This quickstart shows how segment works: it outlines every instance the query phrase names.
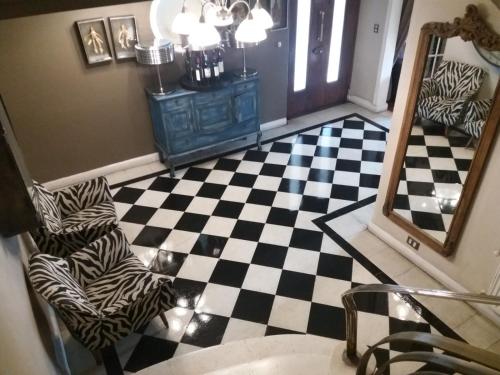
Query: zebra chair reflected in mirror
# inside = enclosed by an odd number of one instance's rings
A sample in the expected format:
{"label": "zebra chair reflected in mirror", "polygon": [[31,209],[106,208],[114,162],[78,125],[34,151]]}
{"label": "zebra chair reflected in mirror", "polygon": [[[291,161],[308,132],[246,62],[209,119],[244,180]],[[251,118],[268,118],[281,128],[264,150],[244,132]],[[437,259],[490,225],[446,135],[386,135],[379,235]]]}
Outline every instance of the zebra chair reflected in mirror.
{"label": "zebra chair reflected in mirror", "polygon": [[40,251],[54,256],[65,257],[116,228],[118,223],[111,193],[107,181],[104,177],[100,177],[53,192],[51,192],[40,183],[34,182],[32,193],[32,199],[39,221],[41,225],[30,232]]}
{"label": "zebra chair reflected in mirror", "polygon": [[481,86],[486,72],[481,68],[460,62],[443,60],[440,64],[434,76],[426,78],[422,81],[422,85],[417,106],[416,116],[422,119],[430,120],[445,126],[446,133],[450,127],[457,125],[466,105],[468,101],[475,97]]}
{"label": "zebra chair reflected in mirror", "polygon": [[164,313],[176,305],[176,296],[169,277],[151,272],[130,249],[124,233],[120,229],[116,229],[64,259],[41,253],[34,254],[29,260],[29,278],[34,288],[58,313],[73,336],[94,354],[98,363],[100,350],[109,347],[119,340],[147,324],[155,317],[159,315],[168,329],[168,323]]}

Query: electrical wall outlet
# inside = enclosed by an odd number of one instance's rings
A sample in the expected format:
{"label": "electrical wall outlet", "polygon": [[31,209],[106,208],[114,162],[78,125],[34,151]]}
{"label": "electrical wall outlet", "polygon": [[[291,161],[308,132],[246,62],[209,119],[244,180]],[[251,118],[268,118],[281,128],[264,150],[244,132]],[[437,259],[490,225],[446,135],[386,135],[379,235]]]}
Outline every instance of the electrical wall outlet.
{"label": "electrical wall outlet", "polygon": [[374,33],[378,33],[379,31],[379,24],[375,23],[377,24],[374,24],[374,28],[373,29]]}
{"label": "electrical wall outlet", "polygon": [[420,245],[420,243],[416,240],[410,236],[408,236],[407,239],[407,244],[409,245],[416,250],[418,250]]}

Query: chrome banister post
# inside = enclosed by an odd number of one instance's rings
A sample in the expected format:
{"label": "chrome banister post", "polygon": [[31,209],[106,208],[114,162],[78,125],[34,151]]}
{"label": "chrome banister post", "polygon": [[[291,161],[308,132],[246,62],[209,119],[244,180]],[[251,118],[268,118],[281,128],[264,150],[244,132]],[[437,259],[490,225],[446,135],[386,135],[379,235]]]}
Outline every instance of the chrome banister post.
{"label": "chrome banister post", "polygon": [[354,299],[354,293],[350,294],[344,293],[342,296],[342,303],[345,309],[346,321],[346,349],[344,352],[344,361],[353,365],[357,365],[361,356],[357,352],[357,308]]}
{"label": "chrome banister post", "polygon": [[354,298],[354,294],[361,293],[391,293],[413,295],[418,295],[451,300],[477,303],[495,305],[500,305],[500,297],[491,295],[449,291],[443,290],[410,287],[397,285],[377,284],[367,284],[358,286],[347,291],[342,294],[342,303],[345,309],[346,319],[346,349],[344,352],[344,361],[348,364],[357,366],[360,356],[357,352],[357,309]]}

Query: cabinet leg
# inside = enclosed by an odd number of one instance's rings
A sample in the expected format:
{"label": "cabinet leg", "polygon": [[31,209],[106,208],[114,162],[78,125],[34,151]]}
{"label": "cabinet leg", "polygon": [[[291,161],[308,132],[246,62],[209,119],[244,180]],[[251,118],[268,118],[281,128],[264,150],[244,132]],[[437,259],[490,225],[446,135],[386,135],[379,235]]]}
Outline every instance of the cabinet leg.
{"label": "cabinet leg", "polygon": [[169,161],[170,171],[170,178],[174,178],[175,176],[175,166],[173,162],[171,161]]}
{"label": "cabinet leg", "polygon": [[262,136],[262,132],[260,131],[258,131],[257,134],[257,146],[259,151],[263,150],[262,149],[261,140]]}

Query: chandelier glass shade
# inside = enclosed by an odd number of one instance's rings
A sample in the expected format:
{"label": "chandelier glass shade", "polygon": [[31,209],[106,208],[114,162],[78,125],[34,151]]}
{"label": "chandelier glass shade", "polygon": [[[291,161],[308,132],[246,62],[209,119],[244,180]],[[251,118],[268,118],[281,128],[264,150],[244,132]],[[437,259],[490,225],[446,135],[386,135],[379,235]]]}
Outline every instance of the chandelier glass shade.
{"label": "chandelier glass shade", "polygon": [[238,42],[243,43],[258,43],[266,39],[267,35],[265,30],[259,22],[250,14],[247,18],[241,22],[237,29],[235,34],[235,38]]}
{"label": "chandelier glass shade", "polygon": [[254,7],[251,11],[251,13],[255,21],[256,20],[265,29],[269,29],[273,27],[274,23],[272,18],[270,14],[262,7],[259,0],[257,0],[257,1]]}
{"label": "chandelier glass shade", "polygon": [[194,14],[187,12],[184,6],[182,11],[176,15],[172,24],[172,31],[177,34],[182,35],[189,35],[192,31],[194,27],[198,22],[197,18]]}
{"label": "chandelier glass shade", "polygon": [[221,36],[215,27],[209,23],[205,22],[203,15],[200,19],[200,22],[196,23],[192,28],[190,33],[188,37],[188,41],[192,50],[201,50],[215,46],[219,44],[221,40]]}

